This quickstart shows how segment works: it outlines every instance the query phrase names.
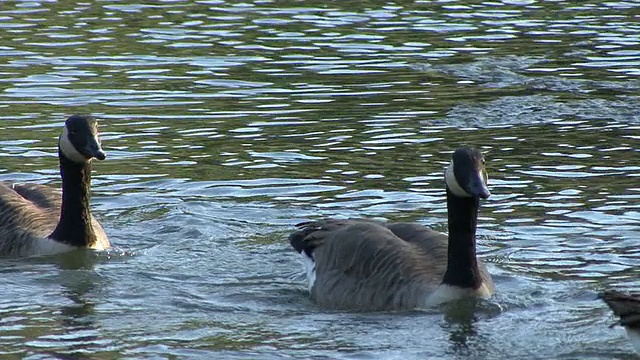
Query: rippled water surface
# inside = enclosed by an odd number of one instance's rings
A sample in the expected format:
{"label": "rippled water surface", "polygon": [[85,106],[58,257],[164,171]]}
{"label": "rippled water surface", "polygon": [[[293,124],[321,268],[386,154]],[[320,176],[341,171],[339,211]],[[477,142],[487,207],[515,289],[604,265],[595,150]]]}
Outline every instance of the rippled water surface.
{"label": "rippled water surface", "polygon": [[[109,158],[95,165],[93,208],[116,247],[105,253],[0,261],[0,356],[4,358],[273,358],[592,359],[633,358],[631,347],[607,308],[595,295],[604,288],[637,289],[640,257],[640,162],[640,1],[400,1],[384,3],[349,1],[168,1],[139,3],[127,0],[118,2],[0,1],[0,179],[58,184],[56,140],[65,117],[73,113],[91,113],[101,119],[102,139]],[[417,221],[441,230],[447,228],[442,173],[453,149],[465,143],[485,150],[493,195],[481,208],[479,251],[496,279],[498,295],[480,304],[453,304],[437,311],[395,313],[347,313],[321,310],[308,299],[298,258],[285,241],[295,222],[322,216],[358,216]]]}

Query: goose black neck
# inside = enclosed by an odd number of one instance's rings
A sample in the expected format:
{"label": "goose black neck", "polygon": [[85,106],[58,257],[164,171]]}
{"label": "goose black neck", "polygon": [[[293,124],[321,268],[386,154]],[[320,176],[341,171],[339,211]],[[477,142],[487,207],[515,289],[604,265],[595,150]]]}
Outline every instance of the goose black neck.
{"label": "goose black neck", "polygon": [[80,247],[87,247],[98,241],[91,222],[90,201],[91,163],[88,161],[84,163],[76,163],[68,159],[59,149],[60,170],[62,181],[62,202],[60,218],[56,228],[50,236],[53,239],[69,245]]}
{"label": "goose black neck", "polygon": [[482,281],[476,256],[476,232],[479,201],[478,197],[460,197],[456,196],[447,188],[448,228],[448,259],[446,271],[443,280],[443,284],[464,288],[470,288],[477,289],[482,285]]}

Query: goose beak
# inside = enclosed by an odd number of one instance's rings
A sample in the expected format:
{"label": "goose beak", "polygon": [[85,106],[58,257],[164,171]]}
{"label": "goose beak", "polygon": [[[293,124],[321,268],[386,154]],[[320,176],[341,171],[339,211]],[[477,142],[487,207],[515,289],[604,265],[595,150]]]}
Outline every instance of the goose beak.
{"label": "goose beak", "polygon": [[478,197],[482,199],[487,199],[491,194],[487,186],[483,176],[481,174],[477,174],[471,181],[469,185],[469,189],[468,190],[472,197]]}
{"label": "goose beak", "polygon": [[100,150],[95,152],[93,156],[95,158],[99,160],[104,160],[106,158],[106,154],[101,148]]}
{"label": "goose beak", "polygon": [[99,160],[103,160],[106,158],[106,154],[101,147],[100,143],[97,139],[96,137],[93,137],[87,144],[83,152],[93,158],[95,158]]}

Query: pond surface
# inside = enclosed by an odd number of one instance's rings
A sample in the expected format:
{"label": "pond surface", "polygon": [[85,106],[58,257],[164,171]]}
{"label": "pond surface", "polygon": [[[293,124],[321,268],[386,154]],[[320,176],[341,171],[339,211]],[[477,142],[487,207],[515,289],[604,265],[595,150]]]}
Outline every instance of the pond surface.
{"label": "pond surface", "polygon": [[[595,295],[604,288],[638,289],[640,253],[640,3],[636,1],[395,1],[383,5],[361,1],[169,1],[137,3],[129,0],[117,2],[0,2],[0,179],[59,184],[55,143],[63,122],[71,113],[91,113],[99,118],[107,160],[94,164],[94,210],[116,247],[105,253],[0,261],[0,356],[4,358],[182,358],[267,359],[271,358],[394,359],[631,359],[633,351],[608,309]],[[297,222],[322,216],[365,217],[418,222],[446,230],[443,171],[452,150],[465,143],[485,150],[493,196],[482,204],[478,248],[494,276],[499,294],[478,304],[453,304],[437,310],[396,313],[349,313],[323,310],[315,306],[306,293],[301,264],[285,239]]]}

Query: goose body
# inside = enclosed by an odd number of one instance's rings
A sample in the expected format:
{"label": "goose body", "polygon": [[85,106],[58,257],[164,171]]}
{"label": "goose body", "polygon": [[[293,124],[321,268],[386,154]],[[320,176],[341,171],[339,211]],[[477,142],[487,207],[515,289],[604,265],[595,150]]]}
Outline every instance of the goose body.
{"label": "goose body", "polygon": [[427,307],[467,296],[489,297],[496,291],[491,277],[483,263],[476,259],[475,238],[479,200],[490,195],[486,183],[487,179],[482,154],[475,149],[461,148],[454,153],[452,162],[445,173],[447,196],[449,234],[445,235],[417,223],[387,223],[363,219],[326,219],[298,224],[298,230],[290,235],[289,240],[294,249],[302,256],[312,297],[319,305],[330,308],[371,311],[380,310],[409,309]]}
{"label": "goose body", "polygon": [[100,145],[96,120],[92,117],[75,115],[68,119],[60,137],[58,149],[62,182],[62,190],[39,184],[25,184],[6,182],[0,182],[0,255],[13,257],[56,254],[79,248],[87,248],[99,250],[108,248],[110,244],[102,226],[91,214],[89,206],[90,198],[91,162],[94,157],[102,161],[106,156]]}
{"label": "goose body", "polygon": [[607,291],[599,295],[603,300],[620,319],[619,324],[624,326],[630,341],[636,352],[640,354],[640,294],[625,294],[615,291]]}

